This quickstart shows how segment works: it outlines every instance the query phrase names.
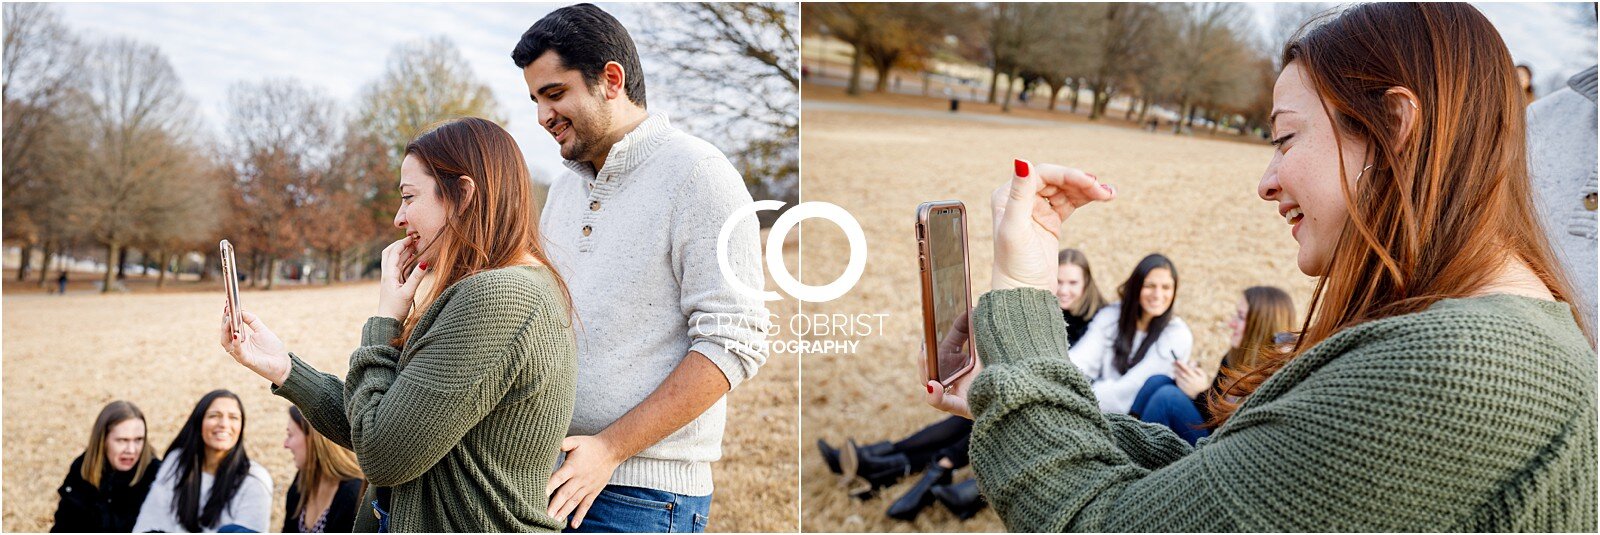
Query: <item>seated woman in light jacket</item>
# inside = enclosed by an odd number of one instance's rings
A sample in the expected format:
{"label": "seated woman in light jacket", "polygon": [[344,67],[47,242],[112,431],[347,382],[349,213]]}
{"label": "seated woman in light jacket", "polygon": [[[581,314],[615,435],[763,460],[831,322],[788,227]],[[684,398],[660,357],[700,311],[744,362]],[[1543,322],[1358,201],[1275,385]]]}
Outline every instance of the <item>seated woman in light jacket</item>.
{"label": "seated woman in light jacket", "polygon": [[1122,414],[1127,414],[1137,394],[1148,379],[1155,376],[1173,376],[1175,362],[1188,361],[1194,339],[1185,322],[1173,311],[1178,283],[1178,274],[1171,261],[1163,255],[1151,254],[1141,260],[1119,290],[1121,301],[1103,308],[1095,315],[1083,337],[1069,348],[1069,357],[1091,382],[1101,411]]}

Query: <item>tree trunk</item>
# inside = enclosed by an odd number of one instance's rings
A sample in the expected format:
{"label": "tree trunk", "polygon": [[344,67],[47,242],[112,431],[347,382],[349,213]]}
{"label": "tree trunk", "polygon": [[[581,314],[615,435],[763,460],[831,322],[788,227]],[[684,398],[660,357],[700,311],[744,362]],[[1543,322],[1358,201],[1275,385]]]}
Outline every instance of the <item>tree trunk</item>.
{"label": "tree trunk", "polygon": [[1138,114],[1138,121],[1141,126],[1146,122],[1150,101],[1151,100],[1147,96],[1141,99]]}
{"label": "tree trunk", "polygon": [[1008,83],[1004,97],[1002,108],[1002,112],[1009,112],[1011,103],[1012,95],[1016,80],[1015,76],[1008,74]]}
{"label": "tree trunk", "polygon": [[847,94],[854,96],[860,95],[860,84],[861,72],[863,61],[863,53],[860,46],[856,46],[853,53],[847,90]]}
{"label": "tree trunk", "polygon": [[[258,286],[260,279],[259,275],[261,263],[261,259],[259,254],[252,254],[251,259],[250,268],[247,274],[248,274],[249,281],[248,286],[254,288]],[[240,268],[236,263],[235,269],[236,271]]]}
{"label": "tree trunk", "polygon": [[159,271],[157,285],[157,289],[162,289],[164,287],[171,258],[167,250],[164,249],[158,252],[158,257]]}
{"label": "tree trunk", "polygon": [[264,290],[271,290],[274,283],[278,265],[278,259],[272,258],[267,261],[267,272],[265,275],[265,285]]}
{"label": "tree trunk", "polygon": [[922,92],[922,96],[928,97],[930,93],[931,79],[931,73],[926,71],[923,74]]}
{"label": "tree trunk", "polygon": [[879,93],[885,93],[889,86],[889,80],[891,68],[887,66],[877,66],[875,70],[877,78],[875,82],[874,92]]}
{"label": "tree trunk", "polygon": [[30,240],[25,242],[20,249],[20,263],[17,271],[16,280],[19,282],[25,282],[30,265],[32,262],[32,257],[34,242]]}
{"label": "tree trunk", "polygon": [[1186,118],[1191,110],[1187,98],[1180,100],[1180,113],[1174,122],[1174,135],[1180,135]]}
{"label": "tree trunk", "polygon": [[1079,105],[1079,94],[1081,90],[1081,84],[1076,77],[1074,78],[1069,86],[1071,104],[1070,111],[1075,114],[1077,112]]}
{"label": "tree trunk", "polygon": [[103,277],[103,283],[101,293],[109,293],[115,280],[116,275],[118,271],[119,261],[120,245],[115,243],[109,243],[106,245],[107,251],[107,260],[106,271]]}
{"label": "tree trunk", "polygon": [[204,253],[201,268],[199,281],[206,282],[212,280],[213,274],[213,270],[216,266],[216,262],[220,261],[219,256],[209,253]]}
{"label": "tree trunk", "polygon": [[337,252],[335,249],[331,248],[327,252],[327,272],[325,276],[325,284],[330,285],[336,280],[338,271]]}
{"label": "tree trunk", "polygon": [[[41,267],[38,273],[37,280],[37,284],[39,288],[45,288],[47,283],[47,279],[51,271],[52,265],[52,255],[60,253],[55,250],[56,240],[47,239],[42,242],[43,250],[43,258],[41,262]],[[59,258],[56,263],[62,263]]]}
{"label": "tree trunk", "polygon": [[1126,121],[1131,121],[1136,110],[1138,101],[1130,96],[1128,100],[1128,104],[1124,119]]}
{"label": "tree trunk", "polygon": [[1062,88],[1060,84],[1051,85],[1048,111],[1054,112],[1057,107],[1057,99]]}

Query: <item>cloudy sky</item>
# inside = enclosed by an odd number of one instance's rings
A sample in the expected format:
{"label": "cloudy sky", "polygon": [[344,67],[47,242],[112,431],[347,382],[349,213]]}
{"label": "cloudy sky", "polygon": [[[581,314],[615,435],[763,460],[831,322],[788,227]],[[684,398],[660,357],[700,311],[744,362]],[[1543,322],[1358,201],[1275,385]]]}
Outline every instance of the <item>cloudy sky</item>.
{"label": "cloudy sky", "polygon": [[[510,50],[526,27],[562,4],[100,4],[56,4],[70,28],[88,38],[126,36],[158,45],[170,58],[190,95],[199,103],[214,130],[224,125],[227,88],[236,81],[290,76],[328,91],[353,111],[361,87],[380,76],[388,53],[396,44],[442,34],[453,39],[479,81],[491,86],[511,131],[523,149],[537,180],[548,181],[561,170],[556,144],[536,123],[534,105],[529,101],[521,76],[509,59]],[[1588,4],[1479,4],[1480,9],[1497,25],[1516,60],[1532,65],[1542,95],[1556,82],[1595,62],[1595,27],[1592,17],[1586,25],[1572,21]],[[626,4],[600,4],[635,29],[649,8]],[[1272,22],[1272,4],[1255,4],[1258,22],[1265,27]],[[647,73],[655,70],[649,49],[641,50]],[[673,113],[669,103],[652,101],[652,109]]]}
{"label": "cloudy sky", "polygon": [[[487,84],[493,91],[509,129],[525,153],[536,180],[547,182],[562,169],[556,143],[536,123],[536,108],[529,99],[521,74],[509,57],[522,32],[546,14],[566,4],[170,4],[56,4],[69,28],[88,39],[123,35],[157,45],[168,55],[189,94],[203,109],[210,127],[218,131],[225,125],[227,88],[236,81],[290,76],[329,92],[353,114],[361,88],[381,75],[389,52],[397,44],[443,34],[453,40],[479,82]],[[598,4],[632,27],[643,10],[637,5]],[[652,100],[651,109],[672,112],[669,105]],[[652,71],[648,51],[644,51],[646,73]]]}

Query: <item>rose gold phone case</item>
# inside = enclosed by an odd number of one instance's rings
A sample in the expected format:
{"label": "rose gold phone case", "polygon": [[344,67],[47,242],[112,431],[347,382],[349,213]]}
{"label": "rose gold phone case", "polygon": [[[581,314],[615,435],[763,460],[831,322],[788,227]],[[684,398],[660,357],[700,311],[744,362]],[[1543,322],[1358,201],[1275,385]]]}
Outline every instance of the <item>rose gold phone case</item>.
{"label": "rose gold phone case", "polygon": [[917,210],[916,233],[918,246],[925,343],[929,351],[925,351],[929,379],[938,381],[947,388],[974,368],[977,355],[975,342],[969,337],[967,343],[971,357],[964,365],[946,380],[940,380],[938,367],[938,346],[942,336],[937,321],[932,277],[931,248],[927,238],[930,216],[934,210],[953,209],[961,215],[961,233],[964,297],[967,304],[968,330],[972,333],[970,322],[971,302],[969,254],[967,244],[967,216],[963,202],[952,200],[927,202],[920,204]]}
{"label": "rose gold phone case", "polygon": [[219,244],[225,291],[228,303],[229,321],[234,334],[242,333],[241,327],[242,323],[239,312],[237,265],[235,260],[234,249],[227,239],[222,239]]}

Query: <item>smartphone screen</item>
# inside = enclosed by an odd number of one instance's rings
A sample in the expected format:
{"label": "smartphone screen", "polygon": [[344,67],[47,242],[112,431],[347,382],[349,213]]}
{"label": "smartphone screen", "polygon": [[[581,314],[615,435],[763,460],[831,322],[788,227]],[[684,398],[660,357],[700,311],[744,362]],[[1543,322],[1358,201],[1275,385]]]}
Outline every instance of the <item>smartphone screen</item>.
{"label": "smartphone screen", "polygon": [[968,367],[974,354],[971,336],[963,336],[960,345],[954,345],[948,340],[957,329],[964,333],[968,330],[965,325],[958,326],[957,322],[967,322],[970,308],[970,292],[965,233],[965,213],[960,207],[935,207],[929,213],[926,234],[934,321],[937,331],[929,334],[931,339],[938,340],[937,377],[940,382],[947,382]]}

